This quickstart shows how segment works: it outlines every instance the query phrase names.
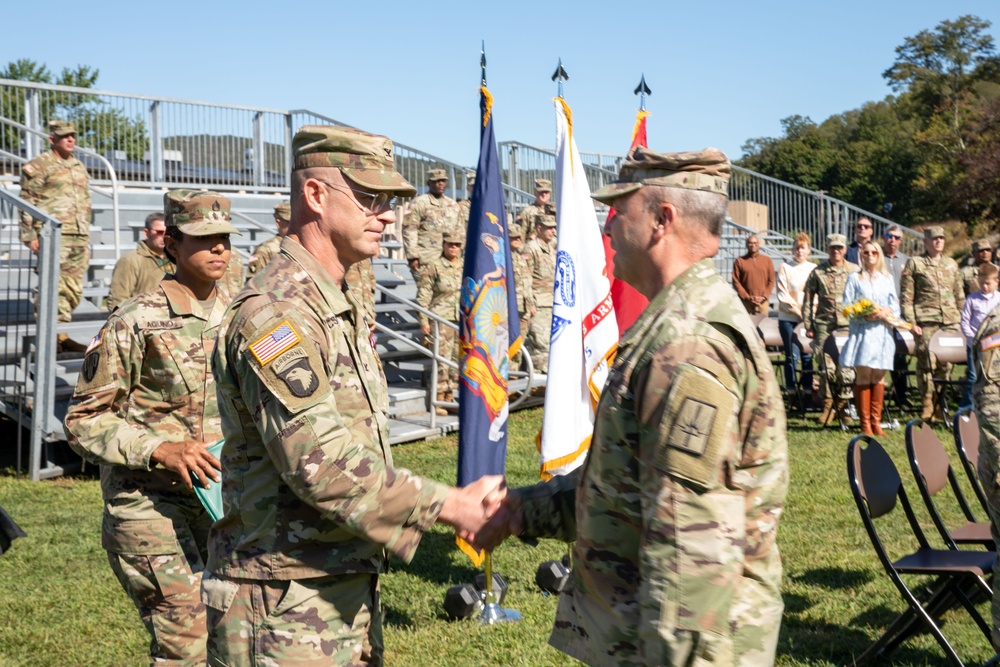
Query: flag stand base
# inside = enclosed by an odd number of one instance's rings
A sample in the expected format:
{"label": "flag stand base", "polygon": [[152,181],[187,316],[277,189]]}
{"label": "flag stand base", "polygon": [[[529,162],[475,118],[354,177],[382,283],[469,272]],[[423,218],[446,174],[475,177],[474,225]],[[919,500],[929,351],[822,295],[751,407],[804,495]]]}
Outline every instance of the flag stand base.
{"label": "flag stand base", "polygon": [[502,608],[496,603],[491,601],[485,604],[480,611],[479,618],[480,623],[484,625],[491,625],[501,623],[507,623],[518,622],[522,620],[522,614],[514,609]]}

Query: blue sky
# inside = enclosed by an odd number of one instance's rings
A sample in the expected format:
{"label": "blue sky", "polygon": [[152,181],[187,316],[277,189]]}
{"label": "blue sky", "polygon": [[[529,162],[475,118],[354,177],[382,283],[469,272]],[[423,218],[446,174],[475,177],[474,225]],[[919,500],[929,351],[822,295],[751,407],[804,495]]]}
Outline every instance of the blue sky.
{"label": "blue sky", "polygon": [[894,62],[894,50],[906,37],[967,13],[992,21],[991,34],[1000,41],[1000,1],[920,0],[813,2],[677,2],[673,0],[620,2],[526,2],[521,0],[420,3],[385,0],[378,2],[224,2],[176,0],[159,12],[157,3],[105,2],[82,3],[53,0],[43,4],[11,3],[2,10],[7,28],[0,44],[0,63],[28,56],[54,70],[85,63],[100,68],[99,87],[106,90],[284,109],[308,109],[465,165],[476,162],[480,40],[485,40],[498,139],[552,147],[555,133],[552,73],[560,57],[570,76],[563,93],[574,112],[574,130],[580,150],[622,153],[627,149],[638,100],[632,93],[642,73],[654,93],[648,100],[650,146],[663,151],[717,146],[736,159],[747,138],[779,135],[781,118],[797,113],[818,120],[891,94],[880,74]]}

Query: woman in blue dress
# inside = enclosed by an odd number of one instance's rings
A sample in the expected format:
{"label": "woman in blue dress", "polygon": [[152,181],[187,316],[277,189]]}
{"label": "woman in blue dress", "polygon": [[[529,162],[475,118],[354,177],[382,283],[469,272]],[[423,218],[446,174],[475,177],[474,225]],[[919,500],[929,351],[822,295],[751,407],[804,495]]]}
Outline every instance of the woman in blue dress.
{"label": "woman in blue dress", "polygon": [[840,356],[840,366],[854,368],[856,373],[854,393],[861,422],[862,433],[868,435],[884,435],[881,424],[885,387],[885,372],[893,368],[895,345],[892,322],[898,322],[900,310],[894,282],[887,271],[881,248],[876,243],[868,242],[860,247],[861,271],[848,276],[842,301],[845,307],[867,298],[878,310],[864,318],[851,318],[849,325],[849,335]]}

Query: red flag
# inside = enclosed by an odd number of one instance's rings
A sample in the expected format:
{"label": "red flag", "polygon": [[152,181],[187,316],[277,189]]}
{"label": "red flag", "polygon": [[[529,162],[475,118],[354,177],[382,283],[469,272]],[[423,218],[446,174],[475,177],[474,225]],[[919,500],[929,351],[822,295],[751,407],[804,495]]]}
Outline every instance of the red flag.
{"label": "red flag", "polygon": [[[630,285],[623,281],[614,279],[614,251],[611,247],[609,237],[603,236],[606,260],[606,270],[611,283],[611,294],[620,336],[628,329],[645,309],[648,304],[648,300]],[[631,148],[638,146],[647,147],[646,118],[649,114],[646,110],[639,110],[633,130]],[[608,221],[616,213],[612,207],[608,215]]]}

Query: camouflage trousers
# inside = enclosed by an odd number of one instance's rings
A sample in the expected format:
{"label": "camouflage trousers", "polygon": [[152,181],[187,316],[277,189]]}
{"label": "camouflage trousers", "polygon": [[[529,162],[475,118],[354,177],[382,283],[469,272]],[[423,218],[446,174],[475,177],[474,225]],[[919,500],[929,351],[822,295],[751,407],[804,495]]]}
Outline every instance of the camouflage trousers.
{"label": "camouflage trousers", "polygon": [[208,607],[208,664],[213,667],[354,666],[379,666],[383,664],[382,622],[377,574],[338,575],[290,581],[274,580],[269,581],[230,579],[208,573],[202,582],[202,598]]}
{"label": "camouflage trousers", "polygon": [[532,318],[529,330],[527,334],[527,343],[534,367],[535,372],[547,373],[547,369],[552,320],[552,307],[538,306],[535,314]]}
{"label": "camouflage trousers", "polygon": [[928,351],[930,340],[937,331],[945,327],[940,324],[931,324],[919,324],[923,332],[919,336],[914,334],[915,354],[917,358],[916,371],[918,391],[922,399],[933,399],[934,393],[934,378],[947,379],[951,375],[952,363],[940,363],[935,359],[933,369],[929,360]]}
{"label": "camouflage trousers", "polygon": [[[438,330],[439,334],[438,351],[439,355],[458,363],[459,341],[459,331],[440,324]],[[459,373],[457,369],[439,363],[437,369],[437,390],[439,394],[443,392],[457,392],[459,387]],[[424,345],[433,350],[433,336],[425,336]]]}
{"label": "camouflage trousers", "polygon": [[201,553],[190,559],[185,553],[151,555],[119,554],[108,551],[108,558],[113,571],[139,612],[142,621],[151,637],[150,648],[151,665],[181,665],[204,664],[206,659],[206,621],[205,608],[200,599],[200,586],[204,564]]}
{"label": "camouflage trousers", "polygon": [[520,331],[522,338],[522,346],[511,360],[510,369],[513,371],[521,369],[523,363],[524,349],[524,343],[527,339],[530,331],[531,316],[523,313],[520,316]]}
{"label": "camouflage trousers", "polygon": [[71,322],[72,314],[81,301],[83,284],[90,262],[90,251],[89,236],[79,235],[63,235],[61,239],[60,258],[60,270],[58,284],[58,322]]}
{"label": "camouflage trousers", "polygon": [[[812,349],[814,362],[816,366],[816,370],[819,375],[819,389],[820,395],[824,400],[828,398],[846,399],[851,397],[851,387],[854,382],[854,370],[850,368],[838,368],[830,356],[823,354],[823,348],[827,338],[836,328],[825,324],[814,323],[814,334]],[[836,380],[843,388],[839,396],[834,397],[830,387],[830,380]]]}

